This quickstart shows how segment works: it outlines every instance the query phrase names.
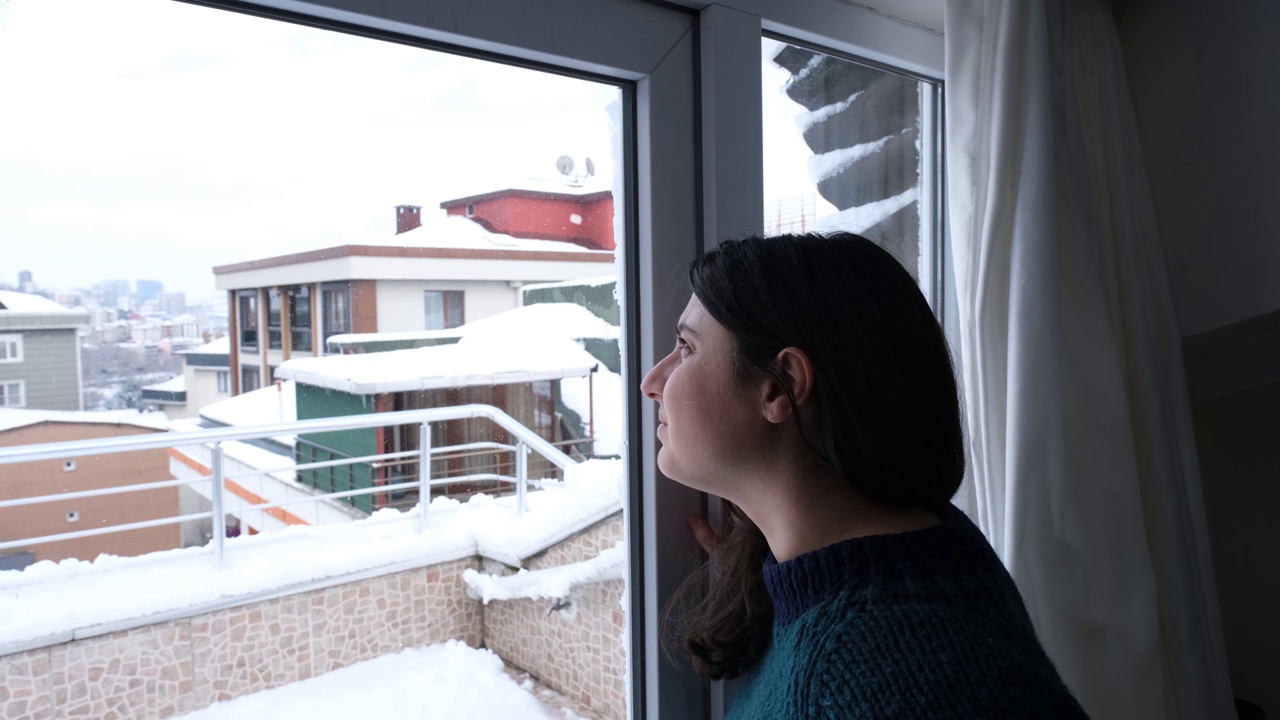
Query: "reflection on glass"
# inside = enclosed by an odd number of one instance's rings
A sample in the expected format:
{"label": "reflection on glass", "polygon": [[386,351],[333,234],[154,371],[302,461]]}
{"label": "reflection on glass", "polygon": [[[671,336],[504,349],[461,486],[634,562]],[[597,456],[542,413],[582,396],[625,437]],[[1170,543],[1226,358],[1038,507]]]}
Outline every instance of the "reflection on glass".
{"label": "reflection on glass", "polygon": [[922,209],[928,211],[932,170],[929,123],[922,120],[922,103],[927,104],[932,87],[920,81],[809,49],[765,38],[762,45],[762,67],[764,82],[766,207],[764,224],[769,232],[802,232],[806,230],[841,229],[860,233],[893,253],[919,281],[924,279],[928,242],[921,248],[922,226],[929,236],[927,217],[922,219]]}

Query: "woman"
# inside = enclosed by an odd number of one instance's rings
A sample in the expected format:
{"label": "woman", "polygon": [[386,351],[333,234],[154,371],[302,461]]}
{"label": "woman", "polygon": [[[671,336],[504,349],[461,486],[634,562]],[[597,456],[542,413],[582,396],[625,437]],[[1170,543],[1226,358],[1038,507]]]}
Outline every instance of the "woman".
{"label": "woman", "polygon": [[644,394],[659,403],[658,466],[669,478],[728,500],[719,538],[700,517],[690,523],[717,571],[694,573],[666,613],[675,648],[691,658],[695,671],[706,678],[749,677],[730,709],[730,718],[1085,718],[1038,642],[1016,587],[980,531],[949,502],[963,478],[964,457],[959,400],[945,337],[912,278],[889,254],[861,236],[843,233],[730,240],[695,261],[689,273],[694,293],[677,326],[675,347],[641,382]]}

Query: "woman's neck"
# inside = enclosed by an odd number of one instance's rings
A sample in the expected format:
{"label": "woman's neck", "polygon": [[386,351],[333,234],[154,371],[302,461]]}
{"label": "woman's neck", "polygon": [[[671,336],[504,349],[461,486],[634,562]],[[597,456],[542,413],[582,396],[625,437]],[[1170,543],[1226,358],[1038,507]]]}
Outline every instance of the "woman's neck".
{"label": "woman's neck", "polygon": [[776,560],[782,562],[846,539],[916,530],[936,525],[940,520],[930,511],[917,508],[900,508],[869,500],[855,490],[829,466],[813,464],[804,468],[791,464],[785,469],[779,469],[746,485],[752,491],[734,500],[762,531]]}

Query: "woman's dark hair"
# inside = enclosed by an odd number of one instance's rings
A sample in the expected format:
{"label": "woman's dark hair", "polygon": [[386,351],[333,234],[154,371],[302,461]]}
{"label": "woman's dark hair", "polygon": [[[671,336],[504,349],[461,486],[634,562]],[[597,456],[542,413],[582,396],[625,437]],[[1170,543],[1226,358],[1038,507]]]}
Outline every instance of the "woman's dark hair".
{"label": "woman's dark hair", "polygon": [[[812,234],[728,240],[693,262],[689,272],[693,292],[708,312],[735,337],[735,372],[743,382],[762,372],[787,387],[802,440],[865,497],[894,507],[940,509],[960,486],[965,465],[960,403],[945,335],[911,275],[889,253],[863,237],[850,233]],[[692,574],[675,594],[665,613],[670,649],[689,656],[698,675],[714,679],[739,676],[762,658],[771,640],[773,608],[763,582],[762,567],[769,550],[763,534],[741,510],[726,501],[724,520],[710,566]],[[816,375],[809,409],[801,416],[786,376],[774,364],[780,349],[798,347],[809,356]]]}

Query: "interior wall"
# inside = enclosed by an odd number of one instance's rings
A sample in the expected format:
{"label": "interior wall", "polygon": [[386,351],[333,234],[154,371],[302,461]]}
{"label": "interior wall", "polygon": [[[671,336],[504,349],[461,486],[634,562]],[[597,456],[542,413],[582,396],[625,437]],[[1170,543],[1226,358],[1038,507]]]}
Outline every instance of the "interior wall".
{"label": "interior wall", "polygon": [[1280,44],[1274,41],[1280,29],[1280,4],[1263,0],[1236,0],[1228,4],[1201,0],[1115,0],[1115,14],[1182,333],[1185,337],[1280,309],[1280,243],[1274,242],[1275,169],[1280,162],[1280,84],[1274,70],[1280,63]]}
{"label": "interior wall", "polygon": [[1280,44],[1273,39],[1280,26],[1280,4],[1257,0],[1217,3],[1206,0],[1114,0],[1114,10],[1178,316],[1185,344],[1203,492],[1234,695],[1266,708],[1269,717],[1280,714],[1280,688],[1273,682],[1280,673],[1280,580],[1274,570],[1280,547],[1270,514],[1280,499],[1280,382],[1275,382],[1280,357],[1280,248],[1270,227],[1275,188],[1273,170],[1280,158],[1280,84],[1273,71],[1280,63]]}

